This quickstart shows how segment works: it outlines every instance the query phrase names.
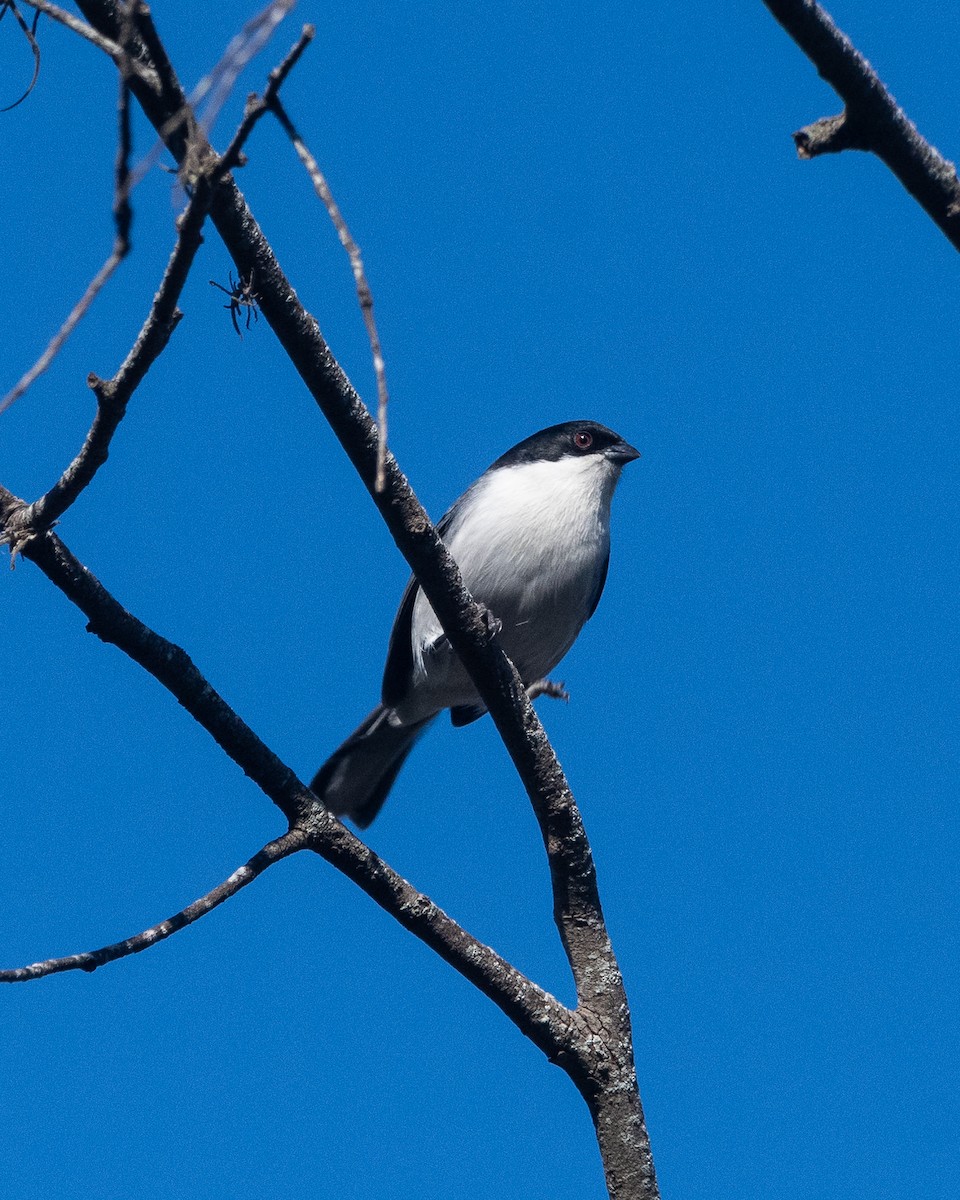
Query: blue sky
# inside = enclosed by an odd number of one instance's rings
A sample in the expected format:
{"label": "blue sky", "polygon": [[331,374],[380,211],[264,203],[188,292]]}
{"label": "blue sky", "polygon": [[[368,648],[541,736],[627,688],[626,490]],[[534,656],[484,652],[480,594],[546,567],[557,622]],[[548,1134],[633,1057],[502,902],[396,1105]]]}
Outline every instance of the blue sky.
{"label": "blue sky", "polygon": [[[311,19],[320,31],[284,93],[365,254],[387,360],[393,449],[425,504],[436,516],[492,459],[535,428],[579,416],[605,421],[644,451],[615,497],[612,568],[600,608],[560,670],[573,701],[539,707],[581,805],[597,858],[605,907],[632,1001],[639,1079],[666,1196],[953,1198],[958,1154],[958,632],[957,254],[878,162],[861,154],[798,163],[789,133],[840,104],[760,4],[677,6],[339,5],[332,14],[304,1],[247,75],[215,132],[222,146],[250,91]],[[3,1189],[19,1197],[224,1199],[246,1192],[288,1197],[602,1197],[602,1179],[587,1113],[571,1085],[488,1003],[317,858],[300,856],[275,868],[210,918],[147,953],[101,970],[0,990]],[[238,340],[209,278],[226,283],[230,262],[211,230],[182,301],[186,317],[132,404],[105,469],[60,525],[62,538],[129,609],[186,649],[237,711],[305,778],[372,706],[405,567],[319,413],[263,324]],[[282,828],[280,816],[150,677],[84,632],[84,620],[29,563],[0,575],[4,635],[0,959],[5,966],[103,945],[152,924],[207,890]],[[42,24],[43,72],[31,99],[0,119],[0,206],[5,215],[0,391],[32,361],[109,250],[114,81],[109,63],[61,29]],[[567,1001],[572,990],[551,920],[547,873],[532,813],[488,720],[457,732],[441,722],[417,749],[368,840],[384,857],[478,936]],[[47,489],[79,445],[93,412],[86,373],[112,374],[137,332],[169,251],[178,198],[157,170],[136,191],[135,250],[48,375],[0,419],[0,482],[29,498]],[[296,288],[361,393],[376,394],[348,264],[280,130],[262,122],[238,179]],[[926,135],[948,156],[957,153],[954,90],[960,15],[924,0],[908,7],[850,0],[832,11]],[[155,18],[186,84],[206,73],[255,2],[200,13],[184,0],[157,0]],[[0,28],[0,81],[12,100],[30,70],[9,18]]]}

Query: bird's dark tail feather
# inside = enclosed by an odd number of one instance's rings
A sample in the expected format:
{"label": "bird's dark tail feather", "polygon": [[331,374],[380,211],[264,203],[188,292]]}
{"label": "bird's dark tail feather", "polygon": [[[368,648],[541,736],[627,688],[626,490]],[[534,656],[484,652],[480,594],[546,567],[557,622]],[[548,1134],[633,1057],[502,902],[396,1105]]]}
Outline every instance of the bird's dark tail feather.
{"label": "bird's dark tail feather", "polygon": [[432,717],[413,725],[401,726],[390,724],[389,710],[380,704],[323,765],[312,780],[310,789],[336,816],[348,816],[359,828],[366,828],[377,815],[406,759],[416,742],[432,721]]}

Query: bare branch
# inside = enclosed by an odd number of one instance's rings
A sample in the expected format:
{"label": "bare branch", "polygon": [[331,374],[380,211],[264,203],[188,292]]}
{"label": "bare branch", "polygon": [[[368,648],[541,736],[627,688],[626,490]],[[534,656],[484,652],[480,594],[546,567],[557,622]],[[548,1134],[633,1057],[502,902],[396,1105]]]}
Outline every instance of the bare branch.
{"label": "bare branch", "polygon": [[[181,704],[282,811],[301,842],[292,837],[289,851],[308,847],[345,874],[406,929],[416,935],[485,994],[552,1060],[571,1056],[570,1039],[578,1029],[574,1013],[467,932],[393,870],[330,814],[296,776],[252,731],[209,684],[183,650],[151,630],[121,606],[52,532],[34,534],[21,550],[88,617],[88,631],[119,648],[163,684]],[[8,523],[25,504],[0,486],[0,526]],[[70,968],[92,969],[89,958],[71,955]],[[21,977],[34,978],[51,970]],[[151,930],[137,937],[147,940]],[[234,890],[250,880],[243,878]],[[135,949],[145,949],[149,939]]]}
{"label": "bare branch", "polygon": [[[500,1006],[528,1037],[563,1066],[587,1101],[594,1121],[612,1196],[657,1196],[657,1187],[636,1083],[627,999],[603,919],[592,856],[579,813],[558,762],[517,675],[495,640],[490,642],[482,612],[463,587],[458,571],[390,452],[385,452],[383,490],[377,487],[378,435],[376,425],[322,338],[316,320],[304,310],[231,175],[226,175],[215,188],[210,214],[242,278],[255,278],[261,310],[348,454],[492,716],[527,791],[540,825],[550,865],[555,917],[577,987],[579,1004],[571,1038],[565,1025],[558,1042],[557,1021],[547,1019],[522,989],[534,986],[504,963],[517,988],[486,972],[492,951],[473,941],[466,949],[454,940],[409,926]],[[324,832],[324,857],[344,869],[336,856],[371,853],[322,808],[289,770],[226,708],[183,652],[155,636],[121,608],[68,553],[52,532],[36,534],[23,549],[89,616],[93,632],[119,646],[158,677],[289,817],[315,820]],[[159,40],[148,56],[160,82],[156,91],[134,77],[131,88],[158,131],[185,106],[185,99]],[[117,16],[113,0],[76,0],[83,13],[103,34],[116,36]],[[213,154],[201,130],[170,134],[167,143],[182,166],[193,153]],[[376,900],[387,868],[373,856],[356,880]]]}
{"label": "bare branch", "polygon": [[293,829],[268,844],[215,888],[166,920],[142,932],[116,943],[95,950],[47,960],[18,968],[0,970],[0,983],[15,983],[31,981],[54,974],[75,970],[91,972],[108,963],[143,951],[198,920],[229,899],[259,876],[266,868],[304,848],[308,836],[302,829]]}
{"label": "bare branch", "polygon": [[960,249],[960,185],[955,167],[922,137],[870,65],[822,7],[813,0],[763,0],[772,14],[815,65],[819,73],[837,92],[846,106],[842,114],[816,121],[793,135],[800,158],[809,158],[846,149],[868,150],[880,158],[946,235],[956,249]]}
{"label": "bare branch", "polygon": [[50,527],[76,499],[107,460],[111,440],[125,414],[128,402],[152,365],[163,351],[182,316],[177,305],[202,239],[202,227],[209,207],[210,193],[207,186],[199,186],[177,222],[178,236],[158,291],[134,345],[113,379],[104,381],[91,374],[88,381],[97,398],[97,412],[80,452],[50,491],[30,506],[23,520],[36,529]]}
{"label": "bare branch", "polygon": [[123,48],[115,41],[105,36],[88,24],[68,11],[46,0],[22,0],[23,3],[61,24],[102,50],[118,63],[126,56]]}
{"label": "bare branch", "polygon": [[365,274],[360,250],[353,238],[319,166],[297,131],[276,94],[265,96],[264,100],[276,116],[290,139],[314,186],[316,193],[325,205],[342,244],[348,255],[353,273],[358,299],[370,344],[378,392],[378,409],[377,422],[378,434],[375,491],[382,494],[386,485],[386,460],[388,432],[387,422],[388,396],[385,367],[379,335],[373,313],[373,296]]}
{"label": "bare branch", "polygon": [[50,366],[76,326],[87,312],[100,291],[129,252],[131,245],[129,234],[132,222],[132,212],[129,200],[129,158],[131,146],[128,85],[125,77],[121,75],[118,102],[118,148],[116,157],[113,211],[115,230],[114,244],[109,257],[88,286],[84,294],[38,360],[0,401],[0,414],[25,393],[29,388]]}
{"label": "bare branch", "polygon": [[[611,1026],[630,1028],[625,996],[602,916],[593,860],[579,813],[561,768],[516,672],[495,641],[490,642],[483,614],[464,587],[456,566],[389,451],[385,461],[385,487],[376,489],[378,438],[376,425],[323,339],[315,319],[305,311],[231,176],[225,176],[216,189],[210,215],[243,278],[255,273],[261,310],[331,425],[372,496],[397,545],[406,558],[496,724],[530,798],[539,821],[550,864],[555,916],[582,1003],[593,1006],[609,982],[604,1002],[610,1005]],[[172,91],[176,79],[166,62],[153,62],[167,94],[164,104],[134,79],[130,83],[155,126],[160,126],[185,103],[181,92]],[[109,31],[114,17],[106,0],[77,0],[94,25]]]}
{"label": "bare branch", "polygon": [[34,63],[34,67],[31,80],[26,89],[18,99],[0,109],[0,113],[11,111],[24,101],[34,89],[39,75],[41,59],[39,46],[35,37],[37,21],[40,13],[35,13],[33,27],[27,25],[14,0],[3,0],[0,4],[0,21],[7,10],[12,11],[19,27],[23,33],[32,53]]}
{"label": "bare branch", "polygon": [[316,34],[313,24],[306,24],[300,36],[283,61],[269,73],[267,86],[261,99],[255,92],[248,96],[242,121],[233,139],[221,159],[223,170],[232,170],[235,166],[242,165],[242,147],[248,139],[254,127],[276,99],[280,88]]}
{"label": "bare branch", "polygon": [[[200,81],[188,98],[184,97],[156,30],[148,6],[141,0],[131,0],[129,11],[135,19],[138,31],[166,89],[180,93],[181,101],[169,117],[158,126],[158,141],[134,169],[134,178],[137,183],[148,173],[172,138],[183,130],[186,137],[186,147],[196,154],[178,155],[182,176],[191,184],[196,173],[203,170],[205,160],[201,152],[202,143],[195,137],[195,126],[208,134],[243,70],[268,42],[276,28],[294,6],[296,0],[271,0],[263,10],[248,21],[241,31],[230,41],[225,52],[211,72]],[[242,125],[235,136],[236,147],[231,143],[232,156],[225,156],[225,171],[240,163],[239,150],[249,133]]]}

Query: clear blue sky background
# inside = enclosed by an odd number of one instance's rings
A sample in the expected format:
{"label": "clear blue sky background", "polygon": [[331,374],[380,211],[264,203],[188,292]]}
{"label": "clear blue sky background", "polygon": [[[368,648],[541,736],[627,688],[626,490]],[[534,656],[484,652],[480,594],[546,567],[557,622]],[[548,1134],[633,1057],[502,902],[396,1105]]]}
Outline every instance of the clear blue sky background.
{"label": "clear blue sky background", "polygon": [[[958,601],[960,274],[956,253],[880,164],[863,154],[798,163],[789,133],[840,105],[761,5],[339,3],[332,11],[304,1],[243,80],[215,134],[223,146],[243,101],[311,19],[320,32],[284,93],[364,249],[392,385],[392,447],[436,516],[501,451],[542,425],[583,415],[609,423],[644,451],[615,498],[613,562],[603,603],[561,670],[573,701],[539,705],[585,815],[632,1004],[639,1076],[663,1190],[670,1198],[954,1198],[958,1173]],[[571,1085],[487,1002],[316,857],[280,865],[205,921],[145,954],[101,970],[0,990],[0,1194],[33,1198],[510,1197],[593,1200],[604,1193],[589,1117]],[[61,536],[127,607],[186,649],[250,725],[306,778],[376,700],[386,637],[407,570],[316,408],[263,323],[239,341],[208,279],[226,282],[230,262],[211,230],[182,303],[187,316],[133,403],[103,473],[61,524]],[[278,812],[150,677],[84,632],[83,618],[29,563],[2,572],[0,961],[5,966],[94,947],[150,926],[211,887],[283,827]],[[28,102],[0,119],[0,211],[4,212],[0,391],[32,361],[109,250],[115,75],[99,52],[44,22],[42,78]],[[441,722],[415,753],[369,838],[373,847],[450,913],[564,1000],[571,1000],[534,819],[490,722],[455,731]],[[93,413],[86,373],[112,374],[140,326],[173,240],[171,178],[155,170],[136,193],[135,251],[48,375],[0,419],[0,481],[28,498],[48,488],[79,445]],[[239,181],[301,296],[364,396],[375,391],[348,263],[280,131],[262,123]],[[960,13],[923,0],[909,6],[838,0],[834,13],[933,143],[959,154],[955,101]],[[197,82],[257,5],[157,0],[155,16],[185,83]],[[2,103],[25,85],[30,64],[9,17],[0,28]]]}

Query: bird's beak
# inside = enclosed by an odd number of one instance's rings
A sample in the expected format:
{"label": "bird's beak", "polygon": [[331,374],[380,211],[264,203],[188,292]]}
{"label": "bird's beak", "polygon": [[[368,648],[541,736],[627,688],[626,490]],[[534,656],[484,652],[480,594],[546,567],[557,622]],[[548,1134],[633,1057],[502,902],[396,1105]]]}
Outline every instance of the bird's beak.
{"label": "bird's beak", "polygon": [[604,453],[608,460],[620,465],[623,465],[641,457],[640,452],[623,440],[619,440],[605,449]]}

